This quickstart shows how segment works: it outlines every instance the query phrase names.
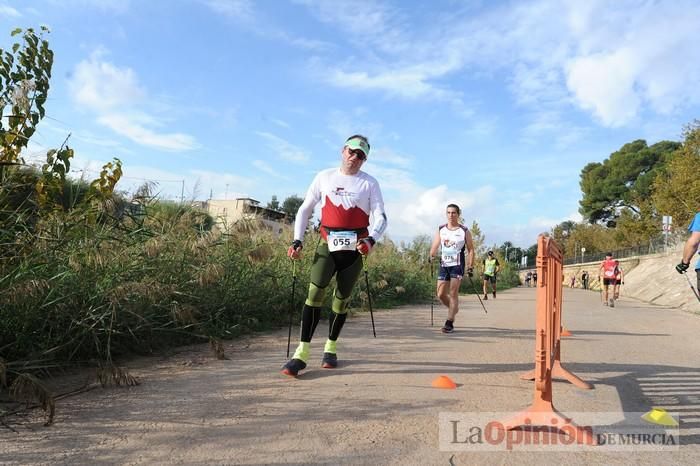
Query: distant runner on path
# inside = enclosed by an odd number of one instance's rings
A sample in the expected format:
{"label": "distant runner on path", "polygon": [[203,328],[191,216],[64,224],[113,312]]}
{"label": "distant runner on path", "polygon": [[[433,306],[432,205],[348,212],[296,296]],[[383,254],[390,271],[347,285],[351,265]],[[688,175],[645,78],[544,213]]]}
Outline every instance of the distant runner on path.
{"label": "distant runner on path", "polygon": [[617,272],[615,277],[614,294],[614,299],[617,300],[619,299],[621,287],[624,283],[624,273],[622,268],[618,260]]}
{"label": "distant runner on path", "polygon": [[[437,295],[440,300],[448,309],[447,319],[442,329],[443,333],[452,333],[454,329],[454,323],[455,317],[459,310],[459,288],[465,272],[469,277],[473,276],[474,249],[471,235],[467,227],[459,223],[461,209],[455,204],[449,204],[446,209],[447,223],[439,226],[430,249],[430,255],[431,265],[438,248],[441,248],[440,264],[437,281]],[[467,252],[465,259],[465,248]]]}
{"label": "distant runner on path", "polygon": [[[602,281],[604,289],[602,303],[607,306],[614,307],[614,300],[619,266],[619,262],[613,258],[613,254],[609,252],[606,255],[605,259],[601,264],[599,268],[599,280],[602,276]],[[609,287],[612,286],[612,294],[609,299]]]}
{"label": "distant runner on path", "polygon": [[[310,342],[320,318],[321,307],[324,301],[326,289],[335,274],[336,283],[329,320],[329,335],[325,344],[322,362],[322,368],[334,368],[338,365],[336,343],[347,316],[347,306],[354,286],[362,271],[362,256],[368,255],[375,243],[385,231],[387,222],[381,190],[377,180],[360,169],[369,155],[370,147],[367,138],[361,135],[353,135],[347,139],[342,149],[340,168],[327,169],[317,174],[308,190],[305,198],[297,213],[294,230],[294,240],[288,250],[288,256],[294,260],[298,259],[301,253],[306,227],[316,205],[321,202],[321,239],[316,249],[310,273],[309,291],[302,312],[302,318],[300,342],[292,358],[283,366],[282,373],[295,377],[301,369],[306,368],[310,355]],[[370,214],[372,218],[372,224],[370,229]]]}
{"label": "distant runner on path", "polygon": [[[488,251],[486,260],[485,258],[483,264],[484,268],[483,283],[484,300],[488,299],[489,283],[492,289],[493,298],[496,299],[496,290],[497,274],[500,270],[500,264],[497,258],[494,257],[493,251]],[[536,275],[535,277],[535,283],[536,281]]]}

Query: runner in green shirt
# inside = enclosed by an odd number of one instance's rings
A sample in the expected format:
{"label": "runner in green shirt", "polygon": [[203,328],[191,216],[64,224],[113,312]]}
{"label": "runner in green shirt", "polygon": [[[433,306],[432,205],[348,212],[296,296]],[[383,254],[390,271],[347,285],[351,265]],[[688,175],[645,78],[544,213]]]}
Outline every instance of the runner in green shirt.
{"label": "runner in green shirt", "polygon": [[488,300],[488,286],[491,285],[492,289],[493,298],[496,299],[496,280],[497,274],[500,270],[500,265],[498,259],[494,257],[493,251],[488,251],[487,256],[483,263],[484,267],[484,277],[483,284],[484,300]]}

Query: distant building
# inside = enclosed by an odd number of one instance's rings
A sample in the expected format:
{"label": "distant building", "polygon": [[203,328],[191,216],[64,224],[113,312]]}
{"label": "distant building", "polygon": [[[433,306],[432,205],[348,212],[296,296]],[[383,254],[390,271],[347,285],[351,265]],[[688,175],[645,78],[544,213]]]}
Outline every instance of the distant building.
{"label": "distant building", "polygon": [[238,198],[233,200],[219,200],[211,199],[204,202],[203,207],[215,220],[218,227],[225,231],[232,225],[241,220],[257,220],[269,228],[277,235],[281,234],[286,223],[286,213],[261,206],[258,200],[250,198]]}

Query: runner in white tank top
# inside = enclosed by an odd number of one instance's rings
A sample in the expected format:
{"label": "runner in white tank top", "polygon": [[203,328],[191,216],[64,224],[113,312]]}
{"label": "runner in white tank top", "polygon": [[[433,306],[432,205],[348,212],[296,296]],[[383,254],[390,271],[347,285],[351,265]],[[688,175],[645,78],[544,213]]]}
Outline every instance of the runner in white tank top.
{"label": "runner in white tank top", "polygon": [[452,333],[454,329],[454,323],[455,317],[459,310],[459,289],[465,270],[470,278],[473,274],[474,248],[471,235],[467,227],[459,223],[460,209],[456,204],[449,204],[446,209],[448,224],[441,225],[435,235],[430,251],[431,262],[440,247],[441,255],[437,286],[437,295],[440,300],[448,309],[447,320],[441,330],[445,333]]}

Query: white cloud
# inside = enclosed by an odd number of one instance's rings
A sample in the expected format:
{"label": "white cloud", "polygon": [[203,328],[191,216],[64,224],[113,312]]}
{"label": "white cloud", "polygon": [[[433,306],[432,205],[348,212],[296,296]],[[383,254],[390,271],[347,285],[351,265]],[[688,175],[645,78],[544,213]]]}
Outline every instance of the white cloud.
{"label": "white cloud", "polygon": [[413,163],[411,158],[398,154],[391,149],[386,147],[380,147],[375,149],[373,147],[370,151],[370,156],[372,161],[391,164],[404,168],[410,167]]}
{"label": "white cloud", "polygon": [[444,38],[440,29],[420,28],[429,30],[428,34],[419,34],[414,26],[409,24],[407,16],[400,10],[385,3],[361,0],[339,2],[323,0],[297,0],[322,22],[342,32],[341,37],[354,43],[359,51],[357,56],[346,56],[341,64],[331,65],[316,57],[309,62],[309,70],[314,77],[333,86],[361,91],[376,91],[383,92],[392,97],[407,99],[424,99],[429,98],[456,104],[458,112],[463,105],[460,92],[441,86],[435,81],[463,67],[463,54],[458,51],[460,47],[454,42],[464,42],[463,38]]}
{"label": "white cloud", "polygon": [[101,113],[125,106],[134,105],[143,99],[147,93],[138,85],[136,76],[133,70],[129,68],[119,68],[111,63],[99,60],[104,52],[99,51],[92,54],[89,60],[85,60],[79,63],[75,68],[72,78],[69,83],[69,88],[76,103],[96,112]]}
{"label": "white cloud", "polygon": [[12,7],[6,5],[0,4],[0,17],[4,17],[17,18],[22,17],[22,14],[16,9]]}
{"label": "white cloud", "polygon": [[582,108],[592,111],[601,121],[606,126],[620,126],[630,121],[637,115],[641,106],[641,98],[634,88],[637,64],[633,50],[625,49],[609,54],[599,54],[595,56],[583,57],[572,60],[568,72],[567,83]]}
{"label": "white cloud", "polygon": [[169,151],[184,151],[191,150],[197,146],[193,137],[186,134],[178,133],[157,133],[150,129],[135,122],[126,115],[112,114],[108,114],[98,118],[98,122],[111,129],[118,134],[124,136],[137,143],[147,146]]}
{"label": "white cloud", "polygon": [[582,222],[582,216],[575,211],[563,217],[557,218],[539,216],[531,218],[527,224],[506,225],[498,226],[495,230],[504,232],[503,236],[498,234],[496,243],[501,245],[503,241],[508,240],[521,247],[528,247],[536,243],[539,234],[550,232],[552,228],[561,223],[568,220],[576,222]]}
{"label": "white cloud", "polygon": [[224,15],[230,18],[245,22],[249,22],[253,21],[255,17],[253,3],[249,0],[203,0],[203,3],[213,11],[219,14]]}
{"label": "white cloud", "polygon": [[529,170],[535,165],[550,165],[557,158],[524,160],[511,165],[506,173],[513,174],[513,189],[508,189],[503,183],[508,184],[510,177],[500,175],[502,167],[497,166],[490,168],[480,167],[480,173],[499,173],[492,179],[500,188],[490,184],[482,185],[477,184],[482,177],[468,183],[475,187],[468,190],[462,188],[465,180],[460,178],[435,186],[428,186],[418,181],[412,170],[392,167],[381,161],[370,159],[363,170],[375,177],[380,183],[389,220],[387,235],[395,241],[409,241],[419,235],[433,234],[438,225],[445,222],[445,208],[450,202],[461,206],[465,223],[469,226],[476,220],[485,236],[487,245],[500,244],[507,240],[521,246],[529,246],[535,242],[538,234],[546,231],[565,220],[581,221],[581,216],[575,211],[561,218],[541,216],[535,217],[524,224],[514,222],[503,224],[504,219],[519,218],[522,211],[535,201],[550,202],[552,192],[560,183],[561,173],[557,170],[546,172],[541,183],[527,190],[517,188],[519,173]]}
{"label": "white cloud", "polygon": [[411,45],[406,34],[406,20],[403,14],[398,10],[385,3],[368,0],[345,0],[341,2],[330,0],[295,0],[295,3],[304,5],[321,21],[341,31],[342,38],[353,41],[360,46],[371,45],[383,52],[395,53],[409,49]]}
{"label": "white cloud", "polygon": [[[516,66],[515,94],[520,97],[519,102],[530,98],[532,105],[553,104],[560,110],[572,104],[590,113],[604,126],[617,127],[633,123],[647,108],[663,114],[671,112],[687,103],[700,101],[700,91],[695,84],[700,80],[700,49],[695,46],[697,25],[700,21],[700,5],[695,2],[648,2],[633,0],[621,2],[569,2],[565,3],[566,28],[547,24],[557,2],[545,0],[536,3],[540,7],[527,12],[522,9],[517,12],[526,15],[531,31],[539,31],[530,37],[522,36],[513,54],[517,57],[531,56],[525,61],[526,74],[536,79],[518,81]],[[506,19],[506,23],[522,23],[522,17],[518,15]],[[548,89],[542,96],[539,88],[543,85]]]}
{"label": "white cloud", "polygon": [[386,210],[389,214],[389,223],[387,234],[396,241],[409,241],[419,235],[427,234],[432,236],[438,226],[446,221],[445,209],[448,204],[453,203],[460,206],[465,223],[469,226],[476,220],[482,228],[493,220],[490,211],[494,201],[495,189],[491,186],[483,186],[471,191],[463,191],[443,184],[433,187],[425,187],[415,184],[412,189],[405,189],[398,195],[387,193],[385,202]]}
{"label": "white cloud", "polygon": [[129,68],[121,68],[101,58],[106,52],[99,50],[92,54],[90,58],[77,64],[68,85],[69,90],[76,105],[95,114],[97,122],[109,128],[116,133],[127,138],[137,144],[168,151],[187,151],[198,147],[195,139],[190,135],[175,132],[165,133],[159,132],[153,129],[164,126],[165,119],[146,112],[142,108],[145,102],[153,107],[162,107],[161,111],[168,111],[168,106],[158,102],[147,94],[146,90],[140,86],[135,72]]}
{"label": "white cloud", "polygon": [[328,126],[331,131],[338,139],[327,142],[330,149],[340,151],[346,138],[351,135],[360,133],[368,137],[371,146],[374,146],[375,135],[386,135],[382,124],[372,120],[371,115],[367,115],[365,107],[357,107],[346,110],[334,110],[330,112]]}
{"label": "white cloud", "polygon": [[365,71],[347,71],[337,68],[335,69],[319,69],[319,76],[325,76],[326,81],[334,86],[366,91],[370,90],[383,91],[390,95],[410,99],[431,97],[436,99],[445,100],[456,98],[457,93],[441,89],[428,82],[432,74],[426,69],[409,68],[405,69],[393,69],[388,71],[378,72],[373,75]]}
{"label": "white cloud", "polygon": [[248,0],[200,0],[200,2],[217,14],[225,17],[264,39],[280,41],[299,48],[308,50],[317,51],[327,50],[333,48],[332,44],[319,40],[302,37],[298,37],[285,32],[282,28],[271,23],[269,19],[260,17],[260,12],[255,9],[254,1]]}
{"label": "white cloud", "polygon": [[661,3],[655,8],[640,8],[629,17],[622,27],[619,39],[604,50],[575,58],[571,61],[567,83],[582,107],[591,110],[607,126],[619,126],[629,123],[641,110],[645,103],[658,113],[667,114],[689,102],[700,102],[700,90],[697,85],[700,80],[700,50],[697,46],[697,26],[700,22],[700,5],[680,3],[676,5]]}
{"label": "white cloud", "polygon": [[[458,104],[452,108],[458,114],[463,96],[458,91],[462,76],[506,76],[517,104],[533,109],[535,118],[538,111],[557,112],[565,118],[573,107],[589,112],[601,125],[613,127],[631,124],[647,109],[665,115],[691,103],[700,102],[700,49],[697,45],[697,26],[700,22],[700,4],[696,1],[656,1],[630,0],[615,2],[542,0],[479,10],[466,5],[449,16],[421,18],[421,27],[409,23],[401,13],[386,5],[366,1],[344,2],[301,0],[320,20],[344,32],[344,36],[358,45],[358,56],[345,57],[341,63],[330,64],[317,57],[309,67],[313,75],[333,86],[360,91],[377,91],[396,98],[440,100]],[[548,131],[558,131],[560,127],[551,127]],[[423,22],[436,25],[426,27]]]}
{"label": "white cloud", "polygon": [[288,177],[281,174],[275,170],[266,162],[262,160],[254,160],[252,163],[257,169],[263,172],[276,178],[288,180]]}
{"label": "white cloud", "polygon": [[309,161],[310,157],[307,151],[273,134],[266,132],[255,132],[260,136],[266,140],[269,148],[280,158],[288,161],[305,163]]}
{"label": "white cloud", "polygon": [[222,173],[203,170],[191,170],[190,174],[200,180],[206,180],[201,187],[205,195],[212,193],[212,198],[217,199],[233,199],[237,197],[249,197],[249,193],[253,191],[259,183],[259,179],[252,177],[247,177],[229,173]]}
{"label": "white cloud", "polygon": [[542,143],[540,137],[544,136],[553,141],[554,147],[560,150],[568,148],[585,138],[590,132],[592,128],[580,126],[566,119],[565,111],[549,107],[542,107],[544,108],[534,110],[528,114],[530,116],[529,121],[522,129],[521,140],[526,143],[538,145]]}
{"label": "white cloud", "polygon": [[88,131],[84,131],[81,135],[74,135],[73,138],[91,145],[109,148],[117,148],[121,146],[117,141],[99,136],[94,135]]}
{"label": "white cloud", "polygon": [[84,8],[93,8],[104,11],[116,13],[124,13],[128,11],[130,7],[130,0],[48,0],[52,5],[69,10],[76,10]]}
{"label": "white cloud", "polygon": [[394,168],[390,168],[376,163],[379,162],[373,159],[363,166],[363,170],[381,181],[381,187],[383,191],[394,191],[405,194],[413,195],[418,189],[412,173],[408,171]]}
{"label": "white cloud", "polygon": [[288,129],[292,127],[285,121],[280,119],[274,118],[270,119],[270,121],[281,127]]}
{"label": "white cloud", "polygon": [[437,227],[446,221],[445,210],[447,204],[454,203],[460,206],[466,224],[470,225],[475,220],[482,226],[495,220],[499,210],[494,208],[496,189],[489,185],[481,186],[471,191],[465,191],[446,184],[435,186],[424,186],[416,181],[412,172],[395,168],[390,168],[372,161],[362,169],[379,180],[385,202],[385,209],[389,217],[389,223],[387,234],[393,241],[409,241],[419,235],[432,235]]}

